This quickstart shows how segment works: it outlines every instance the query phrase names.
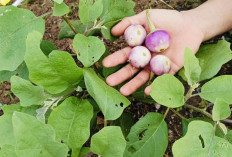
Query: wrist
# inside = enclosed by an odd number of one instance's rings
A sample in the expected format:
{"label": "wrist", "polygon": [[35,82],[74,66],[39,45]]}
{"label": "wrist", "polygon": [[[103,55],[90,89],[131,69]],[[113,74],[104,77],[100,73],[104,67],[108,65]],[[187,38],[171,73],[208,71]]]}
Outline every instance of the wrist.
{"label": "wrist", "polygon": [[194,10],[189,10],[187,11],[182,11],[181,13],[187,23],[191,25],[191,28],[195,28],[196,31],[200,34],[201,34],[201,40],[202,42],[206,40],[208,40],[207,37],[208,36],[207,29],[205,29],[205,21],[200,21],[202,20],[197,17],[197,12]]}

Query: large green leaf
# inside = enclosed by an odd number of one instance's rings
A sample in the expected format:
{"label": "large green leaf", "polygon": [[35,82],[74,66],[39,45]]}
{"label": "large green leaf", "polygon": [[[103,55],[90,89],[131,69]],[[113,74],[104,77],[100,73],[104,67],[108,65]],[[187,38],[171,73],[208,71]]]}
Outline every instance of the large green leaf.
{"label": "large green leaf", "polygon": [[125,140],[121,131],[120,127],[114,126],[108,126],[110,127],[105,127],[99,131],[99,132],[92,136],[91,143],[91,151],[96,154],[101,155],[105,157],[123,157],[123,153],[126,147],[126,140]]}
{"label": "large green leaf", "polygon": [[194,121],[189,124],[187,134],[182,138],[176,141],[173,146],[172,151],[174,156],[179,157],[187,157],[185,156],[192,157],[209,157],[216,157],[220,156],[227,157],[231,156],[232,150],[232,146],[229,142],[222,138],[220,138],[216,136],[213,138],[214,130],[213,126],[209,123],[201,121]]}
{"label": "large green leaf", "polygon": [[132,0],[103,0],[103,11],[101,15],[101,20],[105,21],[103,22],[105,23],[109,23],[107,22],[119,20],[125,17],[134,15],[135,14],[133,8],[134,10],[135,4]]}
{"label": "large green leaf", "polygon": [[45,101],[47,97],[45,93],[44,92],[43,88],[38,86],[34,86],[31,82],[23,79],[17,76],[13,76],[11,79],[11,89],[16,96],[20,99],[20,104],[23,106],[40,105]]}
{"label": "large green leaf", "polygon": [[[200,79],[199,81],[201,81],[212,78],[214,76],[218,73],[222,66],[222,65],[226,63],[232,59],[232,53],[230,49],[230,43],[224,40],[222,40],[215,44],[202,45],[196,55],[197,59],[198,58],[201,69],[202,69]],[[181,69],[178,74],[186,81],[187,81],[186,77],[182,74],[186,73],[184,69]]]}
{"label": "large green leaf", "polygon": [[19,76],[24,79],[29,80],[29,73],[26,65],[24,61],[22,64],[20,64],[18,68],[14,71],[8,71],[6,70],[0,71],[0,81],[10,81],[10,78],[15,75],[17,74],[17,76]]}
{"label": "large green leaf", "polygon": [[184,60],[185,77],[187,78],[189,86],[190,85],[192,85],[198,82],[200,78],[201,71],[201,67],[200,67],[198,59],[196,58],[194,54],[190,48],[186,47],[185,51]]}
{"label": "large green leaf", "polygon": [[157,77],[154,81],[151,86],[151,92],[150,94],[151,96],[156,102],[165,106],[173,108],[183,106],[184,104],[184,87],[180,81],[172,75],[168,74],[164,74],[164,75]]}
{"label": "large green leaf", "polygon": [[232,103],[232,75],[224,75],[215,78],[203,85],[202,89],[201,87],[201,92],[200,96],[205,99],[214,103],[215,102],[217,98],[223,99],[226,102],[230,104]]}
{"label": "large green leaf", "polygon": [[2,147],[2,146],[7,144],[10,145],[15,145],[16,142],[14,136],[12,121],[12,115],[4,115],[0,117],[0,127],[1,125],[0,130],[0,147]]}
{"label": "large green leaf", "polygon": [[102,0],[94,0],[96,1],[90,0],[80,0],[79,5],[79,16],[82,23],[86,24],[90,21],[94,21],[95,20],[102,14],[103,8],[103,4]]}
{"label": "large green leaf", "polygon": [[215,102],[213,107],[212,116],[214,121],[217,121],[225,119],[231,115],[231,111],[228,103],[223,100],[224,99],[217,98]]}
{"label": "large green leaf", "polygon": [[26,113],[33,116],[36,116],[36,110],[40,108],[41,107],[37,105],[26,107],[22,107],[19,102],[18,104],[4,105],[3,108],[4,115],[12,115],[14,111]]}
{"label": "large green leaf", "polygon": [[29,33],[35,30],[43,34],[45,29],[45,25],[43,19],[41,18],[36,18],[36,17],[31,11],[24,9],[19,8],[12,6],[7,6],[3,7],[4,6],[0,7],[0,42],[0,71],[5,70],[13,71],[23,62],[26,49],[26,38]]}
{"label": "large green leaf", "polygon": [[28,35],[27,42],[27,51],[25,57],[25,61],[29,70],[30,78],[31,81],[36,84],[43,87],[47,91],[52,94],[57,94],[66,91],[67,89],[74,88],[74,85],[80,82],[83,76],[82,68],[78,68],[75,62],[71,56],[71,55],[66,52],[54,50],[49,54],[49,58],[45,55],[43,53],[40,48],[40,40],[42,39],[42,35],[41,34],[37,32],[33,32]]}
{"label": "large green leaf", "polygon": [[1,157],[18,157],[15,153],[15,147],[11,145],[5,145],[1,147],[0,154]]}
{"label": "large green leaf", "polygon": [[131,128],[134,124],[135,123],[134,119],[133,114],[127,113],[126,112],[122,114],[120,118],[115,121],[115,125],[120,126],[123,134],[125,138],[129,133]]}
{"label": "large green leaf", "polygon": [[16,154],[21,157],[21,156],[26,157],[30,157],[34,156],[39,157],[66,157],[68,152],[68,150],[67,146],[56,141],[55,140],[55,132],[53,128],[49,125],[43,123],[39,121],[34,117],[31,116],[24,113],[16,112],[14,112],[12,120],[13,124],[14,134],[17,142],[16,143]]}
{"label": "large green leaf", "polygon": [[93,36],[87,37],[81,34],[77,34],[74,39],[73,42],[73,46],[77,54],[78,61],[79,59],[85,67],[88,67],[92,65],[97,61],[99,60],[102,55],[103,55],[105,51],[105,47],[103,42],[98,38]]}
{"label": "large green leaf", "polygon": [[92,105],[87,101],[89,100],[83,100],[81,101],[75,97],[71,97],[66,99],[63,103],[53,110],[48,120],[48,124],[52,125],[56,132],[57,137],[58,141],[62,141],[69,146],[72,150],[72,155],[77,157],[79,153],[82,146],[88,139],[90,135],[90,121],[93,115],[93,110]]}
{"label": "large green leaf", "polygon": [[199,50],[196,55],[196,56],[199,60],[200,65],[202,70],[200,78],[200,80],[205,80],[211,78],[216,75],[221,68],[221,66],[232,59],[232,53],[230,49],[230,43],[224,40],[222,40],[217,43],[218,44],[213,44],[205,45],[201,46]]}
{"label": "large green leaf", "polygon": [[159,157],[163,156],[168,145],[168,130],[167,125],[164,120],[164,116],[158,113],[148,113],[145,117],[138,121],[131,129],[129,134],[126,139],[127,139],[127,145],[126,150],[124,153],[124,157],[140,157],[144,156],[149,157]]}
{"label": "large green leaf", "polygon": [[92,69],[89,69],[85,68],[84,73],[84,77],[86,86],[89,93],[92,96],[99,106],[99,107],[104,115],[106,121],[107,120],[114,120],[120,117],[125,107],[126,108],[129,104],[130,106],[130,101],[119,93],[118,91],[113,88],[108,86],[104,81],[100,79]]}
{"label": "large green leaf", "polygon": [[116,37],[111,34],[111,30],[113,27],[114,26],[121,20],[117,20],[115,21],[111,21],[107,23],[104,24],[104,27],[101,28],[101,32],[106,40],[107,39],[108,39],[113,42],[114,41],[119,37]]}
{"label": "large green leaf", "polygon": [[53,16],[62,16],[68,13],[69,11],[69,7],[64,3],[63,2],[61,3],[60,4],[55,2],[54,5]]}

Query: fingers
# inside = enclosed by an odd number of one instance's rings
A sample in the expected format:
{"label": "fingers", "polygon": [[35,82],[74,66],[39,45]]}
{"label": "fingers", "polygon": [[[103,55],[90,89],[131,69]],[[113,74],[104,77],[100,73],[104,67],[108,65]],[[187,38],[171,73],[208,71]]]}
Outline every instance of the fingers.
{"label": "fingers", "polygon": [[113,86],[115,86],[134,76],[139,70],[139,69],[134,67],[130,64],[127,65],[118,71],[111,75],[107,77],[106,81],[108,85]]}
{"label": "fingers", "polygon": [[122,87],[121,88],[120,90],[121,94],[124,94],[122,95],[127,96],[131,94],[137,90],[139,88],[145,84],[149,79],[150,71],[146,69],[143,70],[136,76],[130,81]]}
{"label": "fingers", "polygon": [[148,85],[145,89],[145,93],[146,95],[150,95],[151,88],[151,84],[149,87]]}
{"label": "fingers", "polygon": [[[173,75],[180,69],[179,66],[178,66],[175,64],[171,63],[171,69],[169,73],[169,74]],[[151,85],[149,86],[147,86],[144,91],[146,95],[150,95],[151,89]]]}
{"label": "fingers", "polygon": [[110,55],[105,58],[104,58],[103,62],[103,66],[108,67],[113,67],[118,65],[121,64],[125,63],[128,59],[129,54],[132,48],[128,47],[125,48],[114,53]]}
{"label": "fingers", "polygon": [[141,25],[145,25],[146,23],[145,12],[142,12],[134,16],[124,18],[124,19],[115,26],[113,27],[111,31],[113,35],[118,36],[122,35],[128,26],[129,27],[131,25],[139,24]]}

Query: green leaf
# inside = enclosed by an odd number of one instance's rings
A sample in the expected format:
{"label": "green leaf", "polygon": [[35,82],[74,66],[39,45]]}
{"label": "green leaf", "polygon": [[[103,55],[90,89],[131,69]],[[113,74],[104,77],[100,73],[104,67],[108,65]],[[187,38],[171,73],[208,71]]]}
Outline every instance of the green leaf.
{"label": "green leaf", "polygon": [[3,157],[17,157],[17,155],[15,153],[15,147],[11,145],[3,145],[1,148],[0,152],[0,156]]}
{"label": "green leaf", "polygon": [[90,0],[80,0],[79,5],[79,16],[82,23],[86,24],[90,21],[94,21],[95,20],[102,14],[103,8],[103,4],[102,0],[94,0],[96,1]]}
{"label": "green leaf", "polygon": [[125,138],[129,133],[131,128],[134,124],[135,122],[132,114],[128,113],[127,114],[126,112],[122,114],[120,118],[115,121],[116,125],[121,127],[122,132]]}
{"label": "green leaf", "polygon": [[101,32],[103,35],[105,39],[109,39],[112,43],[114,41],[119,37],[114,36],[111,34],[111,30],[113,27],[114,26],[121,20],[117,20],[115,21],[111,21],[107,23],[106,22],[102,28],[101,27]]}
{"label": "green leaf", "polygon": [[15,75],[17,74],[19,76],[24,79],[29,80],[29,73],[25,63],[24,61],[15,71],[5,71],[7,70],[0,71],[0,81],[10,81],[10,78]]}
{"label": "green leaf", "polygon": [[12,121],[12,115],[4,115],[0,117],[0,136],[1,134],[0,139],[0,147],[4,146],[5,145],[12,145],[14,146],[16,142],[14,135]]}
{"label": "green leaf", "polygon": [[73,42],[73,46],[77,54],[78,61],[79,59],[85,67],[88,67],[92,65],[99,60],[104,53],[105,51],[105,47],[103,41],[102,41],[98,38],[93,36],[87,37],[83,36],[85,35],[77,34],[74,39]]}
{"label": "green leaf", "polygon": [[212,114],[213,120],[216,121],[222,120],[227,118],[231,115],[231,111],[228,103],[223,100],[224,99],[217,98],[214,104]]}
{"label": "green leaf", "polygon": [[189,122],[187,120],[183,119],[182,120],[182,128],[183,136],[185,136],[186,135]]}
{"label": "green leaf", "polygon": [[228,138],[232,141],[232,130],[229,130],[227,134]]}
{"label": "green leaf", "polygon": [[224,40],[222,40],[217,43],[218,44],[213,44],[205,45],[201,46],[199,50],[196,55],[196,56],[199,60],[200,65],[202,70],[200,78],[201,81],[204,80],[211,78],[216,75],[221,68],[222,65],[226,63],[232,59],[232,53],[230,49],[230,43]]}
{"label": "green leaf", "polygon": [[56,46],[50,41],[46,40],[42,40],[42,42],[40,44],[40,48],[47,57],[53,50],[57,50]]}
{"label": "green leaf", "polygon": [[109,23],[107,22],[119,20],[125,17],[134,15],[135,14],[134,10],[135,4],[132,0],[103,0],[103,11],[101,15],[101,20],[105,22],[103,23]]}
{"label": "green leaf", "polygon": [[224,75],[215,78],[208,82],[203,85],[201,89],[201,93],[200,96],[205,99],[213,103],[215,102],[217,98],[223,99],[226,102],[230,104],[232,103],[232,96],[231,98],[232,92],[232,76],[230,75]]}
{"label": "green leaf", "polygon": [[[64,38],[74,38],[76,34],[73,31],[70,27],[66,22],[64,22],[59,25],[59,26],[61,29],[59,33],[59,38],[58,36],[59,40],[60,40]],[[78,33],[83,34],[84,34],[84,33],[86,30],[86,28],[89,29],[93,27],[94,23],[92,22],[90,22],[86,25],[80,22],[82,21],[79,20],[70,20],[70,21],[73,26],[77,31]]]}
{"label": "green leaf", "polygon": [[60,4],[64,1],[62,0],[52,0],[55,2],[59,4]]}
{"label": "green leaf", "polygon": [[45,29],[45,25],[43,19],[41,18],[36,18],[36,17],[31,11],[24,9],[19,8],[12,6],[3,6],[1,7],[0,8],[0,41],[0,71],[4,70],[13,71],[22,63],[24,59],[24,55],[26,51],[26,38],[29,33],[33,31],[37,31],[43,34]]}
{"label": "green leaf", "polygon": [[13,123],[14,134],[17,142],[16,145],[16,154],[21,157],[21,156],[25,156],[48,157],[63,157],[67,156],[68,150],[67,146],[58,142],[55,141],[55,132],[51,126],[49,125],[44,124],[36,119],[36,118],[31,116],[24,113],[14,112],[13,117],[12,119]]}
{"label": "green leaf", "polygon": [[159,157],[163,156],[168,145],[168,130],[167,125],[164,120],[164,116],[162,114],[149,112],[144,118],[143,118],[136,123],[131,129],[129,134],[126,139],[127,139],[127,145],[126,149],[124,153],[124,157],[140,157],[144,156],[149,157]]}
{"label": "green leaf", "polygon": [[198,82],[200,78],[201,71],[201,67],[200,67],[198,59],[196,58],[194,54],[190,48],[186,47],[185,52],[184,59],[184,63],[185,75],[188,81],[188,84],[191,85],[192,85]]}
{"label": "green leaf", "polygon": [[80,151],[79,157],[86,157],[87,154],[91,152],[90,148],[88,147],[82,147]]}
{"label": "green leaf", "polygon": [[27,107],[24,107],[20,106],[19,102],[18,104],[7,105],[3,106],[3,111],[5,116],[6,114],[8,115],[12,115],[14,111],[26,113],[33,116],[36,116],[36,110],[41,106],[36,105]]}
{"label": "green leaf", "polygon": [[121,131],[120,127],[114,126],[107,126],[109,127],[105,127],[102,129],[97,133],[92,136],[91,143],[91,151],[96,154],[101,155],[105,157],[123,157],[123,153],[126,147],[126,142]]}
{"label": "green leaf", "polygon": [[184,87],[180,81],[172,75],[168,74],[164,74],[164,75],[157,77],[154,81],[151,86],[151,97],[158,103],[168,107],[174,108],[179,107],[184,105]]}
{"label": "green leaf", "polygon": [[118,91],[113,88],[108,86],[104,81],[100,79],[92,69],[89,69],[85,68],[84,73],[84,77],[86,86],[89,93],[92,96],[99,106],[99,107],[104,115],[106,121],[107,120],[114,120],[120,117],[120,116],[125,108],[129,105],[130,105],[130,101],[119,93]]}
{"label": "green leaf", "polygon": [[49,58],[43,54],[43,53],[40,49],[40,40],[42,39],[42,35],[38,32],[34,32],[30,34],[29,35],[27,39],[27,51],[25,57],[25,61],[29,70],[30,76],[30,80],[34,83],[40,86],[41,86],[50,93],[53,94],[58,94],[65,91],[69,89],[74,89],[74,85],[78,84],[82,79],[83,75],[82,69],[78,67],[77,66],[71,55],[66,52],[54,50],[49,54]]}
{"label": "green leaf", "polygon": [[87,141],[90,135],[90,121],[93,115],[93,110],[92,106],[87,100],[83,100],[81,101],[75,97],[71,97],[66,99],[63,103],[53,110],[48,120],[48,124],[50,124],[55,129],[58,141],[63,141],[66,145],[67,143],[68,147],[72,149],[73,156],[78,156],[83,144]]}
{"label": "green leaf", "polygon": [[192,121],[189,125],[187,134],[182,138],[176,141],[173,146],[172,149],[173,155],[179,157],[187,157],[185,156],[192,157],[203,157],[208,156],[212,157],[221,156],[229,157],[231,155],[232,151],[232,146],[229,142],[222,138],[220,138],[216,136],[213,138],[214,130],[213,126],[209,123],[201,121]]}
{"label": "green leaf", "polygon": [[20,100],[20,104],[23,106],[40,105],[46,100],[47,96],[46,96],[42,87],[31,85],[33,84],[29,81],[23,79],[17,76],[13,76],[11,79],[11,85],[12,91]]}
{"label": "green leaf", "polygon": [[68,13],[69,11],[69,7],[64,3],[63,2],[61,3],[60,4],[55,2],[54,5],[53,16],[62,16]]}

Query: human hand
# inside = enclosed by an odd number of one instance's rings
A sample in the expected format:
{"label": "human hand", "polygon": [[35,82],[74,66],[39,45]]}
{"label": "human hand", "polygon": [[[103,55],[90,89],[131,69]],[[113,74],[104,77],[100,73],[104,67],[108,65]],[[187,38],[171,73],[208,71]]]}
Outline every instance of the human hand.
{"label": "human hand", "polygon": [[[195,54],[198,50],[200,45],[203,40],[204,36],[203,32],[197,26],[191,19],[188,15],[183,12],[179,12],[174,10],[158,9],[149,10],[151,20],[157,28],[165,30],[170,34],[171,38],[170,47],[162,53],[152,53],[152,56],[159,54],[165,55],[170,59],[171,63],[171,67],[170,74],[174,74],[183,67],[184,59],[184,51],[187,45]],[[136,91],[139,87],[143,86],[149,79],[150,74],[150,70],[149,66],[147,66],[139,72],[140,69],[133,67],[129,64],[128,64],[113,74],[107,77],[106,81],[109,86],[115,86],[119,84],[128,79],[132,78],[129,82],[122,86],[120,90],[121,94],[127,96],[131,94]],[[112,29],[112,34],[116,36],[122,35],[128,26],[140,24],[145,28],[148,34],[150,31],[148,23],[146,16],[146,10],[134,16],[125,18]],[[103,65],[106,67],[113,67],[123,63],[127,62],[129,54],[131,50],[129,46],[106,57],[103,61]],[[148,96],[150,92],[150,86],[145,89],[145,92]],[[134,77],[134,76],[138,71],[139,73]]]}

